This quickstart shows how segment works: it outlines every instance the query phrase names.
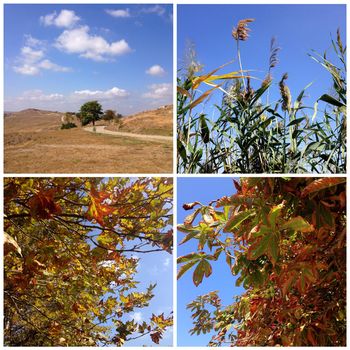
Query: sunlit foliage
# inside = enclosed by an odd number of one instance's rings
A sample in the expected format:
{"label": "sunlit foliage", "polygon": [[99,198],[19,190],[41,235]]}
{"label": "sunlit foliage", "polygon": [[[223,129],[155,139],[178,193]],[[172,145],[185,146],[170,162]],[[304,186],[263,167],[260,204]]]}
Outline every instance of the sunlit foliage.
{"label": "sunlit foliage", "polygon": [[[215,290],[200,296],[187,306],[191,311],[194,324],[191,335],[216,331],[209,344],[213,346],[227,345],[244,346],[346,346],[346,187],[344,178],[300,178],[246,178],[234,183],[237,192],[233,195],[216,200],[207,205],[196,202],[185,204],[184,209],[193,211],[177,229],[186,234],[181,244],[191,241],[198,241],[198,250],[178,258],[180,265],[178,279],[193,268],[193,283],[197,286],[212,273],[212,264],[223,255],[237,285],[243,285],[246,291],[231,305],[224,306]],[[230,288],[230,283],[219,284],[224,288]]]}
{"label": "sunlit foliage", "polygon": [[172,184],[170,179],[146,178],[133,179],[121,178],[6,178],[4,186],[4,211],[5,215],[4,260],[5,277],[4,284],[4,344],[10,346],[89,346],[122,345],[128,340],[149,335],[154,343],[159,343],[166,329],[172,325],[172,315],[156,314],[156,310],[150,319],[140,322],[131,319],[130,315],[135,309],[147,307],[154,296],[156,285],[150,285],[146,288],[139,288],[137,279],[138,261],[134,254],[155,253],[159,251],[172,252]]}

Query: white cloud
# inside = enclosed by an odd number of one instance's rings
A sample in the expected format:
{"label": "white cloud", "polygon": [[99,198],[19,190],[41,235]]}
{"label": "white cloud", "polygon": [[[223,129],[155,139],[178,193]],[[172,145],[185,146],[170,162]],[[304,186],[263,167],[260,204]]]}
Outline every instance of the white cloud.
{"label": "white cloud", "polygon": [[54,12],[45,16],[40,16],[40,21],[43,25],[48,26],[54,25],[55,26],[59,27],[68,28],[74,26],[80,19],[80,17],[76,16],[75,12],[73,11],[68,10],[64,9],[58,14]]}
{"label": "white cloud", "polygon": [[[63,100],[69,103],[74,102],[78,102],[81,100],[90,99],[109,100],[126,97],[130,94],[125,90],[114,87],[106,91],[98,90],[79,90],[67,95],[63,95],[58,93],[54,93],[48,94],[38,89],[25,91],[19,96],[13,99],[13,101],[54,101]],[[139,259],[136,255],[132,257],[135,259]]]}
{"label": "white cloud", "polygon": [[165,267],[168,267],[170,264],[170,258],[166,258],[163,263],[164,268]]}
{"label": "white cloud", "polygon": [[29,90],[24,92],[21,96],[20,96],[16,98],[20,101],[32,101],[30,102],[37,101],[56,101],[61,100],[65,97],[61,94],[55,93],[49,94],[45,94],[42,90],[36,89],[34,90]]}
{"label": "white cloud", "polygon": [[162,16],[164,15],[166,11],[165,8],[159,5],[155,5],[150,7],[144,8],[140,11],[147,14],[154,14],[152,13],[159,15],[157,16]]}
{"label": "white cloud", "polygon": [[45,43],[45,41],[41,40],[38,39],[33,37],[29,34],[30,35],[26,34],[28,35],[25,35],[26,42],[25,40],[25,45],[31,47],[43,47]]}
{"label": "white cloud", "polygon": [[91,98],[104,100],[109,99],[120,98],[129,96],[129,94],[126,90],[115,87],[105,91],[99,90],[91,91],[93,90],[80,90],[74,91],[73,96],[76,97],[80,99],[91,99]]}
{"label": "white cloud", "polygon": [[24,47],[22,47],[20,56],[17,59],[17,64],[13,68],[15,72],[20,74],[27,75],[38,75],[41,70],[51,70],[57,72],[68,72],[72,70],[70,68],[61,66],[45,58],[45,53],[44,42],[38,39],[34,38],[30,35],[25,35],[26,41]]}
{"label": "white cloud", "polygon": [[147,74],[154,76],[163,76],[165,74],[165,70],[159,65],[154,65],[152,66],[148,69],[146,71]]}
{"label": "white cloud", "polygon": [[26,65],[25,63],[20,66],[14,66],[13,68],[15,72],[20,74],[27,75],[35,75],[39,74],[40,70],[35,66],[27,64]]}
{"label": "white cloud", "polygon": [[143,320],[143,316],[141,312],[134,312],[133,314],[129,315],[130,319],[136,321],[134,322],[139,322]]}
{"label": "white cloud", "polygon": [[106,60],[108,56],[119,56],[131,52],[131,49],[126,41],[123,39],[119,41],[108,43],[103,37],[95,35],[89,35],[89,26],[83,26],[70,30],[66,30],[57,38],[55,46],[61,50],[68,53],[80,54],[80,56],[98,61],[102,61]]}
{"label": "white cloud", "polygon": [[44,51],[42,50],[35,50],[28,46],[24,46],[21,50],[21,54],[24,60],[28,63],[34,63],[41,59],[44,55]]}
{"label": "white cloud", "polygon": [[130,13],[128,8],[124,10],[123,9],[113,10],[109,9],[105,10],[107,14],[108,14],[114,17],[119,18],[126,18],[130,17]]}
{"label": "white cloud", "polygon": [[38,64],[38,67],[43,69],[50,70],[57,72],[70,72],[71,70],[70,68],[61,66],[54,63],[47,59],[46,59],[42,61]]}
{"label": "white cloud", "polygon": [[153,99],[167,99],[172,98],[172,84],[170,83],[162,83],[160,84],[153,84],[148,87],[149,91],[143,94],[143,97]]}

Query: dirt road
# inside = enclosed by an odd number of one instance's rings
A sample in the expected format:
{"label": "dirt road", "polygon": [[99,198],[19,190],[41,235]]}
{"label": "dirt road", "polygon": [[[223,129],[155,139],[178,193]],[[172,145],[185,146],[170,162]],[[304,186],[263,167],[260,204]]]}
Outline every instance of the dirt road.
{"label": "dirt road", "polygon": [[97,126],[93,127],[88,127],[84,128],[84,130],[95,133],[106,134],[110,135],[126,137],[143,139],[149,141],[153,141],[172,142],[173,138],[168,136],[150,135],[140,134],[125,132],[114,131],[106,130],[106,126]]}

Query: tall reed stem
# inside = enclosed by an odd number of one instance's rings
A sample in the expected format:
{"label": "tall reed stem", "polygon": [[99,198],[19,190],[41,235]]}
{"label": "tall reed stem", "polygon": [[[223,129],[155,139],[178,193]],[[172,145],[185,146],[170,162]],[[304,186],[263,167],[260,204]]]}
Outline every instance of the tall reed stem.
{"label": "tall reed stem", "polygon": [[244,90],[246,89],[245,81],[244,76],[242,65],[240,51],[239,40],[236,40],[237,44],[237,55],[240,68],[241,73],[242,75],[242,79]]}

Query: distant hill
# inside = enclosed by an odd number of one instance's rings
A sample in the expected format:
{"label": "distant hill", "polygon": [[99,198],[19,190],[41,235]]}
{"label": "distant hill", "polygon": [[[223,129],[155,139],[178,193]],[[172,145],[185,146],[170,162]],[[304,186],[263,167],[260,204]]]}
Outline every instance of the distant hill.
{"label": "distant hill", "polygon": [[[127,132],[146,134],[151,134],[168,136],[172,136],[173,120],[173,105],[166,105],[153,110],[149,110],[138,113],[134,115],[123,117],[119,125],[110,124],[107,129],[111,130],[117,130]],[[7,112],[5,120],[5,132],[25,131],[28,132],[34,132],[59,129],[62,123],[62,117],[66,114],[61,112],[44,110],[30,108],[16,112]],[[97,125],[106,125],[107,122],[102,120],[97,123]],[[76,124],[80,127],[79,123]]]}
{"label": "distant hill", "polygon": [[111,125],[106,128],[112,130],[116,130],[135,133],[146,134],[162,135],[167,136],[171,136],[173,129],[173,105],[166,105],[154,110],[149,110],[138,113],[134,115],[129,116],[122,118],[120,125]]}
{"label": "distant hill", "polygon": [[61,119],[64,114],[59,112],[43,110],[31,108],[20,111],[8,113],[8,116],[5,120],[5,127],[6,131],[36,131],[53,130],[58,128],[61,124]]}

